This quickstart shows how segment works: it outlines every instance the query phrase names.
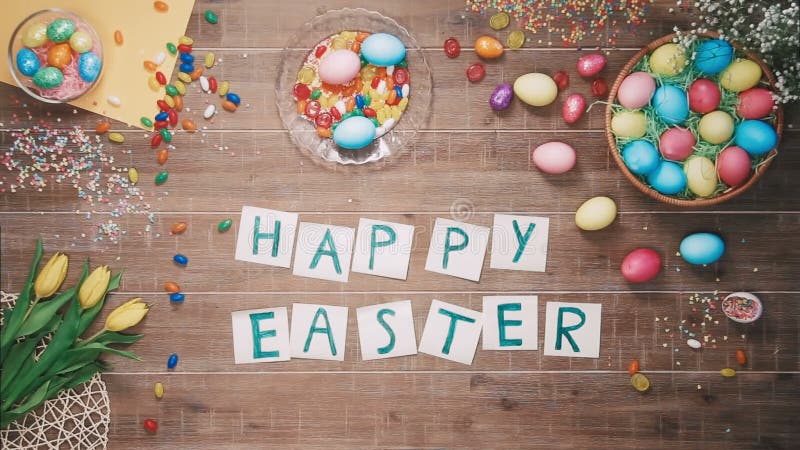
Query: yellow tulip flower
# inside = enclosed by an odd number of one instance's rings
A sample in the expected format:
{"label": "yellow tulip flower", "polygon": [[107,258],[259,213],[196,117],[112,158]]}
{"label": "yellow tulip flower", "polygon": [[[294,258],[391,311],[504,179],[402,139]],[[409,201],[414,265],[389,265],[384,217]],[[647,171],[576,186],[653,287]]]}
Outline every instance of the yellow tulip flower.
{"label": "yellow tulip flower", "polygon": [[104,330],[113,331],[119,332],[136,325],[145,317],[149,309],[149,305],[141,302],[142,298],[134,298],[123,304],[110,313],[106,320]]}
{"label": "yellow tulip flower", "polygon": [[96,305],[104,296],[108,287],[111,273],[107,266],[99,266],[87,277],[81,285],[78,294],[78,299],[80,304],[83,309],[87,309]]}
{"label": "yellow tulip flower", "polygon": [[60,252],[52,256],[39,273],[34,284],[34,290],[37,298],[46,298],[52,296],[59,288],[65,279],[68,267],[68,257]]}

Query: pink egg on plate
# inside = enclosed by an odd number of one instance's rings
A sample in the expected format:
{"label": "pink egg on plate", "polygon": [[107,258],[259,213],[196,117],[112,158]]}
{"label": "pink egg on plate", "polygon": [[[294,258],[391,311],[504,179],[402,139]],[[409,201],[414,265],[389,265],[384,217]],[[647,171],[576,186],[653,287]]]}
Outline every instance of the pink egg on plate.
{"label": "pink egg on plate", "polygon": [[656,89],[656,85],[655,81],[651,75],[645,72],[635,72],[628,75],[621,83],[617,93],[617,98],[620,104],[626,108],[631,109],[638,109],[647,105],[650,101]]}
{"label": "pink egg on plate", "polygon": [[701,78],[694,81],[689,88],[688,92],[689,106],[692,111],[705,114],[714,111],[719,106],[721,98],[721,93],[718,85],[707,79]]}
{"label": "pink egg on plate", "polygon": [[749,154],[743,149],[737,146],[731,146],[724,149],[717,158],[716,163],[716,167],[719,178],[727,185],[733,187],[743,184],[751,176],[751,162]]}
{"label": "pink egg on plate", "polygon": [[774,100],[772,96],[772,92],[764,88],[751,88],[740,93],[737,108],[737,113],[745,119],[761,119],[772,113],[774,106]]}
{"label": "pink egg on plate", "polygon": [[541,145],[534,149],[532,153],[532,159],[537,168],[543,172],[550,174],[561,174],[569,171],[575,166],[576,160],[576,152],[573,147],[563,142],[553,141]]}
{"label": "pink egg on plate", "polygon": [[607,62],[607,60],[605,56],[601,54],[590,54],[580,58],[577,63],[577,70],[580,75],[584,77],[593,77],[603,70]]}
{"label": "pink egg on plate", "polygon": [[345,84],[353,80],[359,74],[361,67],[361,63],[358,54],[350,50],[344,49],[330,52],[323,57],[319,64],[318,71],[321,80],[327,83],[336,85]]}
{"label": "pink egg on plate", "polygon": [[620,268],[622,274],[625,279],[632,283],[643,283],[651,280],[657,277],[660,272],[662,267],[662,263],[660,255],[655,250],[648,248],[639,248],[632,251],[624,258]]}
{"label": "pink egg on plate", "polygon": [[660,137],[658,145],[659,151],[665,159],[676,161],[681,161],[685,159],[693,153],[693,148],[696,143],[696,138],[690,130],[680,127],[673,127],[664,132]]}

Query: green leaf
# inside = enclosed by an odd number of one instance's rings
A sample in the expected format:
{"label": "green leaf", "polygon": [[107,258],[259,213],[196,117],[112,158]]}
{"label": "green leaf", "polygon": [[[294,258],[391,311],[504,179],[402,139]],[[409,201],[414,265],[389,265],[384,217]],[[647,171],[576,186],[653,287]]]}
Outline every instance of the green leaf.
{"label": "green leaf", "polygon": [[28,396],[24,402],[15,408],[8,412],[12,414],[19,413],[24,413],[34,408],[43,402],[46,398],[47,393],[50,382],[51,381],[47,381],[40,386],[32,394]]}
{"label": "green leaf", "polygon": [[134,354],[126,351],[115,349],[99,343],[95,342],[86,345],[81,349],[98,349],[104,352],[110,353],[122,356],[139,361],[141,361],[141,358]]}
{"label": "green leaf", "polygon": [[[0,379],[0,392],[5,392],[6,389],[16,377],[24,363],[28,360],[32,361],[32,356],[37,346],[45,336],[57,327],[58,322],[60,322],[60,317],[54,317],[48,325],[37,335],[22,342],[16,343],[11,347],[8,358],[4,362],[2,368],[3,375]],[[4,395],[0,395],[0,398],[4,398]]]}
{"label": "green leaf", "polygon": [[106,331],[93,341],[93,342],[104,344],[131,344],[137,342],[145,335],[141,334],[130,335],[117,332]]}
{"label": "green leaf", "polygon": [[[43,252],[43,246],[41,238],[37,240],[36,249],[27,280],[21,290],[14,308],[12,314],[5,320],[3,328],[0,332],[0,347],[6,347],[17,336],[17,332],[22,325],[22,321],[30,305],[30,294],[33,287],[34,280]],[[0,365],[2,362],[2,355],[0,355]]]}
{"label": "green leaf", "polygon": [[22,337],[37,332],[50,321],[59,309],[69,300],[74,298],[78,288],[73,287],[61,293],[49,301],[41,302],[35,305],[31,313],[22,325],[16,337]]}
{"label": "green leaf", "polygon": [[81,313],[78,328],[78,335],[82,335],[94,320],[103,307],[108,294],[111,290],[118,289],[123,272],[122,270],[110,279],[108,287],[102,299],[93,307],[85,310]]}

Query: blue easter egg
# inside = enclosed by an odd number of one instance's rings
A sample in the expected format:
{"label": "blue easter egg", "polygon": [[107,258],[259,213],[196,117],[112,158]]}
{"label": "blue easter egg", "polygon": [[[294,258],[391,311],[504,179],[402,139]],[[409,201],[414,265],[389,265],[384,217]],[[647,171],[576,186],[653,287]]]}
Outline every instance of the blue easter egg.
{"label": "blue easter egg", "polygon": [[79,74],[82,79],[87,82],[94,82],[98,77],[101,71],[102,65],[101,59],[94,53],[90,51],[91,52],[81,53],[79,60]]}
{"label": "blue easter egg", "polygon": [[19,72],[26,76],[33,76],[40,68],[41,64],[38,58],[34,52],[28,48],[23,48],[16,54],[16,62]]}
{"label": "blue easter egg", "polygon": [[687,182],[686,176],[681,166],[675,162],[662,160],[656,169],[651,172],[647,177],[647,182],[656,190],[662,194],[667,195],[673,195],[681,192],[685,189]]}
{"label": "blue easter egg", "polygon": [[757,120],[744,120],[735,128],[734,143],[752,155],[760,155],[768,152],[776,146],[778,141],[778,137],[774,128],[769,124],[763,121]]}
{"label": "blue easter egg", "polygon": [[679,88],[673,85],[665,85],[656,89],[651,101],[654,108],[657,114],[663,121],[669,125],[675,125],[683,123],[687,118],[689,114],[688,98],[686,92]]}
{"label": "blue easter egg", "polygon": [[340,122],[333,133],[333,140],[339,146],[346,149],[359,149],[365,147],[370,144],[375,137],[376,133],[376,128],[372,121],[365,117],[361,116],[352,116]]}
{"label": "blue easter egg", "polygon": [[685,237],[680,244],[679,250],[681,255],[684,260],[691,264],[710,264],[716,262],[725,253],[725,245],[722,239],[718,235],[711,233],[695,233]]}
{"label": "blue easter egg", "polygon": [[625,145],[622,151],[622,157],[627,167],[634,173],[638,175],[647,175],[658,167],[660,160],[659,151],[648,141],[639,139],[631,142]]}
{"label": "blue easter egg", "polygon": [[406,57],[406,49],[402,42],[395,36],[385,33],[375,33],[367,37],[363,42],[361,46],[361,54],[366,61],[377,66],[391,66],[399,63]]}
{"label": "blue easter egg", "polygon": [[726,41],[719,39],[712,39],[704,42],[697,47],[694,62],[695,68],[699,71],[707,75],[713,75],[722,72],[732,61],[734,57],[734,51],[731,45]]}

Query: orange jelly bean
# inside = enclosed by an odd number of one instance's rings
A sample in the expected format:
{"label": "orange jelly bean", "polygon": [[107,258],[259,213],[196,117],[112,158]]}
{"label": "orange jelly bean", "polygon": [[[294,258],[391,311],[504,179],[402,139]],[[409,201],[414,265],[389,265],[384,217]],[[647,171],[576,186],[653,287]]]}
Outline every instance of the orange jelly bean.
{"label": "orange jelly bean", "polygon": [[637,359],[633,359],[628,363],[627,370],[630,375],[633,375],[639,372],[640,366],[639,360]]}
{"label": "orange jelly bean", "polygon": [[183,100],[181,95],[177,95],[173,97],[174,105],[174,109],[177,111],[182,111],[184,105]]}
{"label": "orange jelly bean", "polygon": [[227,111],[231,112],[235,112],[237,108],[237,105],[230,101],[226,100],[222,102],[222,107]]}
{"label": "orange jelly bean", "polygon": [[155,10],[159,12],[167,12],[169,9],[169,5],[163,1],[155,1],[153,4]]}
{"label": "orange jelly bean", "polygon": [[345,105],[346,107],[346,111],[349,112],[353,110],[355,106],[355,99],[352,97],[348,97]]}
{"label": "orange jelly bean", "polygon": [[736,359],[737,363],[741,366],[746,366],[747,362],[747,359],[745,351],[739,348],[736,352]]}
{"label": "orange jelly bean", "polygon": [[361,46],[361,42],[357,41],[355,41],[352,46],[351,49],[353,52],[358,53],[360,52]]}
{"label": "orange jelly bean", "polygon": [[332,134],[330,128],[318,127],[317,127],[316,131],[319,136],[325,138],[330,138]]}
{"label": "orange jelly bean", "polygon": [[157,162],[162,165],[167,162],[169,154],[169,151],[166,149],[162,149],[157,152]]}
{"label": "orange jelly bean", "polygon": [[120,30],[116,30],[114,33],[114,40],[117,45],[122,45],[124,41],[123,35],[121,31]]}
{"label": "orange jelly bean", "polygon": [[363,42],[369,35],[369,33],[359,32],[357,32],[356,37],[356,41],[359,42]]}
{"label": "orange jelly bean", "polygon": [[101,122],[96,126],[95,130],[97,134],[104,134],[109,131],[111,127],[111,123],[109,122],[103,121],[105,122]]}
{"label": "orange jelly bean", "polygon": [[156,63],[152,61],[147,60],[143,62],[143,64],[144,68],[149,72],[155,72],[157,68],[157,67]]}
{"label": "orange jelly bean", "polygon": [[197,66],[189,75],[192,81],[197,80],[203,73],[203,67],[201,66]]}
{"label": "orange jelly bean", "polygon": [[195,122],[190,119],[183,119],[181,123],[183,129],[187,131],[192,132],[197,131],[197,127],[195,123]]}
{"label": "orange jelly bean", "polygon": [[493,37],[487,36],[480,36],[475,43],[475,51],[479,57],[487,59],[494,59],[502,56],[504,49],[502,43]]}
{"label": "orange jelly bean", "polygon": [[298,114],[304,114],[307,103],[307,101],[305,100],[299,100],[296,105]]}
{"label": "orange jelly bean", "polygon": [[180,234],[184,232],[187,228],[188,227],[186,223],[184,222],[177,222],[172,225],[171,229],[171,233],[174,234]]}
{"label": "orange jelly bean", "polygon": [[164,286],[165,291],[171,293],[175,293],[180,292],[180,287],[177,283],[173,282],[166,282],[165,281]]}

